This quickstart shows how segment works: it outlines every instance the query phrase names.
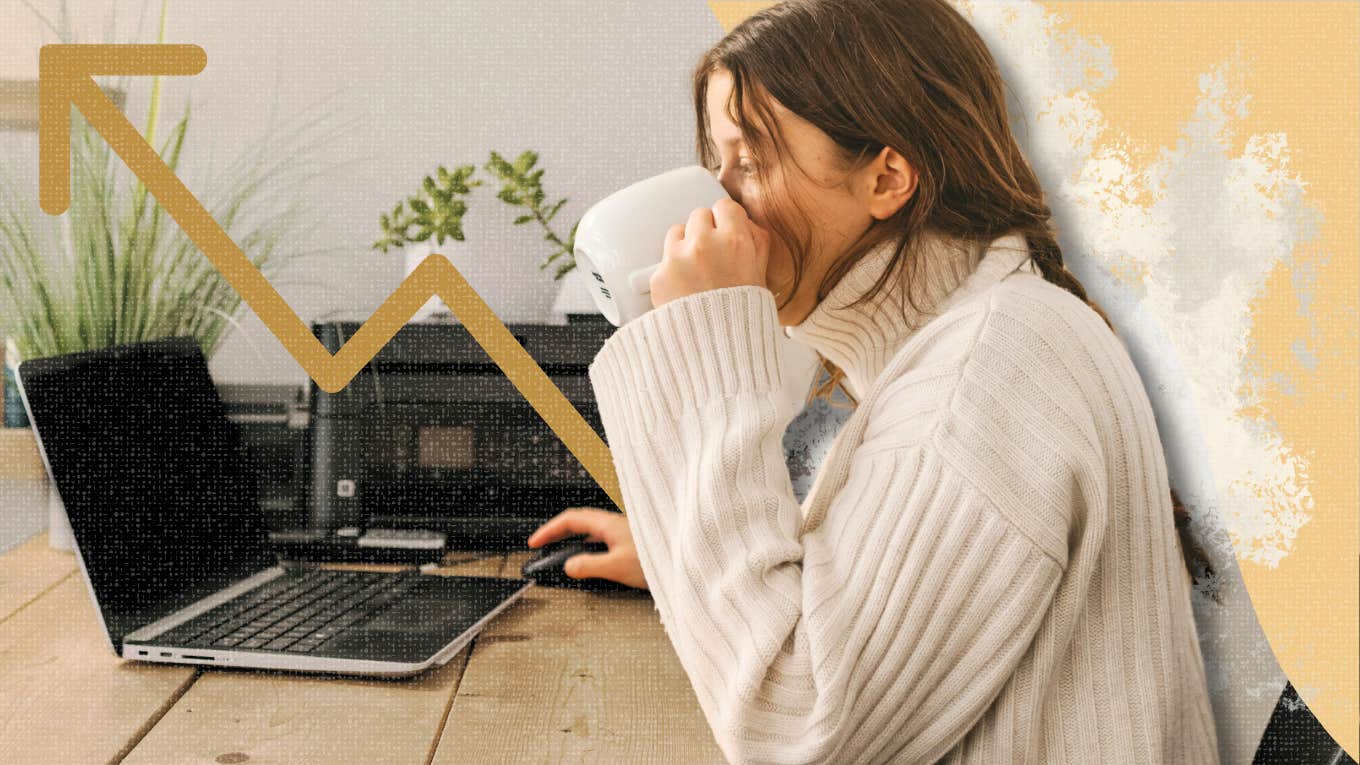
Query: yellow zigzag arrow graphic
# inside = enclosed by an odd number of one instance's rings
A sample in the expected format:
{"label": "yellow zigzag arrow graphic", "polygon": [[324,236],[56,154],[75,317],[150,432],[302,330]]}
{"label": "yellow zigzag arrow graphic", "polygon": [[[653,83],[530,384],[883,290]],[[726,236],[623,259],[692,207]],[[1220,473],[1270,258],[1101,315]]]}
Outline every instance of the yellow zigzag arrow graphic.
{"label": "yellow zigzag arrow graphic", "polygon": [[445,256],[431,253],[382,304],[333,357],[273,287],[91,78],[95,75],[195,75],[206,67],[206,52],[197,45],[45,45],[40,50],[39,116],[40,138],[40,207],[54,216],[68,210],[70,199],[70,104],[74,104],[98,132],[321,389],[334,393],[344,388],[431,296],[440,296],[517,389],[620,509],[624,507],[609,448]]}

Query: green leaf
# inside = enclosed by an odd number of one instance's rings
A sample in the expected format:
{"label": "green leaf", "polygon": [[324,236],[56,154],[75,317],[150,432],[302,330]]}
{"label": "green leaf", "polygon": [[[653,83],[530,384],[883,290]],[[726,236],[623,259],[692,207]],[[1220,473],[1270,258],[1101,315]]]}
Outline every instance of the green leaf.
{"label": "green leaf", "polygon": [[534,218],[533,214],[526,214],[518,216],[514,220],[514,224],[519,225],[533,220]]}
{"label": "green leaf", "polygon": [[409,201],[411,207],[418,213],[423,215],[430,213],[430,206],[423,201],[417,198],[411,198]]}
{"label": "green leaf", "polygon": [[561,207],[566,203],[567,199],[565,198],[556,203],[545,216],[545,220],[551,221]]}
{"label": "green leaf", "polygon": [[167,148],[163,148],[161,154],[167,157],[166,162],[167,166],[173,171],[178,169],[181,152],[186,134],[189,116],[189,105],[186,103],[185,112],[174,128],[170,137],[167,141]]}
{"label": "green leaf", "polygon": [[501,176],[513,174],[513,169],[504,159],[501,155],[492,150],[487,166],[488,170]]}

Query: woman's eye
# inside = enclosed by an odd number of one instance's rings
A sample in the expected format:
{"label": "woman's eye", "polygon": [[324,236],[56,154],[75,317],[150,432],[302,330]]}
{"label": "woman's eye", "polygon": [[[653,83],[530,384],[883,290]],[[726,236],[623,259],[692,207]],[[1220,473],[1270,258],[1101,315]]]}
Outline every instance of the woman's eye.
{"label": "woman's eye", "polygon": [[752,177],[757,175],[755,165],[746,160],[740,160],[732,165],[720,166],[712,171],[715,177],[721,177],[725,167],[731,167],[744,176]]}

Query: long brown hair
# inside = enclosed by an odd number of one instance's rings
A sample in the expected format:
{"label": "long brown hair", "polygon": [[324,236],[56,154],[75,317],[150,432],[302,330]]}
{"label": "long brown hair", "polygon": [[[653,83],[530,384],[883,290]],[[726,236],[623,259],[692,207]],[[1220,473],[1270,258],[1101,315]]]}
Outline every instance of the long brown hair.
{"label": "long brown hair", "polygon": [[[721,163],[708,129],[707,98],[709,76],[724,69],[733,79],[727,112],[742,134],[763,192],[782,194],[766,209],[769,228],[791,255],[794,274],[784,302],[799,288],[814,236],[796,198],[770,179],[775,163],[790,158],[770,99],[820,129],[842,149],[838,161],[848,177],[891,145],[917,172],[917,188],[897,214],[875,222],[829,269],[816,290],[819,303],[868,250],[891,238],[901,241],[887,269],[854,306],[877,295],[894,277],[915,283],[925,260],[915,252],[926,227],[968,242],[989,242],[1008,232],[1021,232],[1043,277],[1081,299],[1115,332],[1112,322],[1065,265],[1043,189],[1011,132],[1005,97],[1005,83],[987,46],[967,20],[945,0],[786,0],[748,16],[702,56],[694,72],[692,85],[697,124],[697,152],[701,164],[715,171]],[[1214,575],[1207,557],[1188,532],[1189,515],[1173,489],[1171,500],[1183,554],[1192,577]],[[826,378],[809,395],[830,400],[837,388],[854,404],[858,404],[843,384],[844,372],[818,353]],[[909,289],[905,298],[919,310]]]}

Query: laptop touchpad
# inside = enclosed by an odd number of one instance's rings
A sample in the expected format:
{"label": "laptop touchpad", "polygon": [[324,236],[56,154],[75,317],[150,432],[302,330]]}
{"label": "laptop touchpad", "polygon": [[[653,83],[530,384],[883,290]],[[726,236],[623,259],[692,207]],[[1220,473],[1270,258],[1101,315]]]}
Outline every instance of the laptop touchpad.
{"label": "laptop touchpad", "polygon": [[424,598],[412,598],[399,601],[358,626],[363,629],[405,632],[415,632],[437,630],[442,626],[459,619],[462,615],[456,605],[444,600]]}

